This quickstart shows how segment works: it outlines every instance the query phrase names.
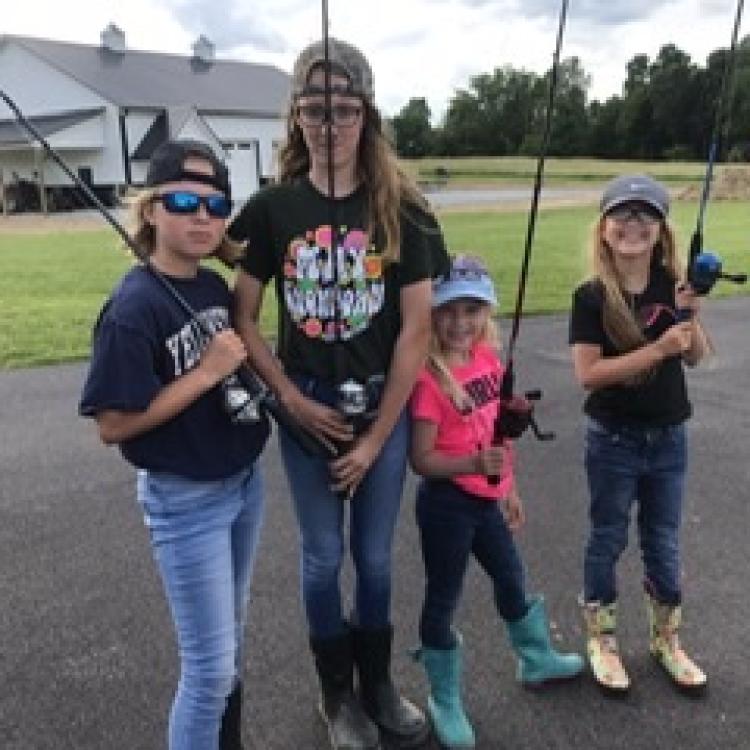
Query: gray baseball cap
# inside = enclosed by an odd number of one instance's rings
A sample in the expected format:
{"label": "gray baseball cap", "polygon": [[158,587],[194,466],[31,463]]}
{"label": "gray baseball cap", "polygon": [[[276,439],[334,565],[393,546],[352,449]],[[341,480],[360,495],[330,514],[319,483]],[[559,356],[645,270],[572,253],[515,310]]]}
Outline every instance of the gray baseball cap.
{"label": "gray baseball cap", "polygon": [[600,210],[602,214],[606,214],[618,205],[629,202],[640,202],[648,204],[654,208],[661,214],[662,218],[666,218],[669,212],[670,199],[666,189],[652,178],[643,174],[620,176],[608,183],[604,190],[600,204]]}
{"label": "gray baseball cap", "polygon": [[[329,58],[332,73],[345,75],[349,82],[346,93],[373,101],[374,96],[374,87],[372,71],[368,62],[360,50],[348,43],[329,37]],[[295,63],[292,74],[292,94],[295,98],[309,91],[308,83],[310,75],[315,68],[325,64],[324,41],[317,41],[306,48],[300,53]],[[322,93],[317,88],[313,93]]]}

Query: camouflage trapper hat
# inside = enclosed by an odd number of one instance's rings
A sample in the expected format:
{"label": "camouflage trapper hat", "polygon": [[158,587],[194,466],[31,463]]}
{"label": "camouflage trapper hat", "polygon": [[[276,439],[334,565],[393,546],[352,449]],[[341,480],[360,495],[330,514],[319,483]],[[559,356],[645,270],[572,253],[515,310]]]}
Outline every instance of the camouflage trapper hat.
{"label": "camouflage trapper hat", "polygon": [[[329,37],[329,58],[332,74],[343,74],[349,81],[346,93],[364,98],[372,101],[374,97],[374,88],[372,71],[368,62],[362,53],[354,45]],[[306,48],[300,53],[295,63],[292,75],[292,94],[294,98],[307,93],[321,93],[322,89],[315,87],[311,89],[308,85],[310,75],[315,68],[325,66],[324,41],[317,41]]]}

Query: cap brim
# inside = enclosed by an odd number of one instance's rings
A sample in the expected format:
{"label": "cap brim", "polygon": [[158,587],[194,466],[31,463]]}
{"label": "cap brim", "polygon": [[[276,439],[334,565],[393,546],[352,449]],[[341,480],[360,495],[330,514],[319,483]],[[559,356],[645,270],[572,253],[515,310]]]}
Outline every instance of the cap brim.
{"label": "cap brim", "polygon": [[625,197],[617,198],[611,200],[601,208],[601,214],[605,215],[614,208],[625,203],[643,203],[649,205],[659,212],[659,213],[662,218],[666,218],[667,214],[663,205],[656,201],[642,196],[629,196]]}
{"label": "cap brim", "polygon": [[436,307],[458,299],[472,299],[481,301],[491,305],[497,305],[496,296],[493,292],[477,289],[476,283],[459,281],[460,282],[453,281],[450,283],[433,290],[432,306]]}

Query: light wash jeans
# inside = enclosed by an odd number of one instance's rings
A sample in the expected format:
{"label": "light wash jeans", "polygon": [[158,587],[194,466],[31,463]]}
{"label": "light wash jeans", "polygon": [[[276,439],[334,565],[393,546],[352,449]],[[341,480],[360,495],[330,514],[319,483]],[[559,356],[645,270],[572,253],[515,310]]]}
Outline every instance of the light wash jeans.
{"label": "light wash jeans", "polygon": [[[343,500],[330,489],[331,479],[326,459],[308,456],[283,429],[279,429],[280,447],[292,493],[301,539],[301,563],[302,595],[311,636],[318,639],[338,636],[346,630],[339,583],[339,576],[344,554],[344,522],[347,509],[350,514],[349,546],[356,574],[356,585],[352,621],[364,629],[378,629],[390,625],[391,563],[393,537],[400,508],[409,440],[409,424],[405,410],[350,502]],[[326,393],[317,391],[315,380],[297,381],[304,394],[321,401],[330,401]]]}
{"label": "light wash jeans", "polygon": [[683,424],[659,428],[607,427],[589,418],[586,434],[585,461],[591,500],[590,511],[591,529],[584,560],[584,593],[586,601],[610,604],[617,598],[615,566],[627,543],[631,508],[636,502],[638,507],[637,520],[640,544],[645,571],[645,587],[656,599],[666,604],[677,605],[681,599],[679,552],[679,536],[686,465],[686,432]]}
{"label": "light wash jeans", "polygon": [[168,750],[217,750],[221,719],[228,697],[241,675],[244,634],[251,573],[263,516],[263,487],[258,467],[252,467],[226,479],[213,481],[194,481],[170,474],[138,471],[138,495],[150,533],[154,554],[162,579],[175,626],[180,659],[180,678],[169,719]]}

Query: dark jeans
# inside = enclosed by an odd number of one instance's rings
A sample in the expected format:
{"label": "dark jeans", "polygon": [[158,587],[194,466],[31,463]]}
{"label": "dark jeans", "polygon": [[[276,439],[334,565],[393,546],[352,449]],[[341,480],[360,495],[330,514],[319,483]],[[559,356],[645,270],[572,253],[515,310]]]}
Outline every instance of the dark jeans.
{"label": "dark jeans", "polygon": [[418,492],[416,511],[421,538],[422,553],[426,571],[426,594],[420,622],[420,639],[429,648],[444,649],[452,648],[456,642],[450,623],[458,603],[470,555],[474,556],[493,582],[495,603],[500,616],[508,622],[522,618],[527,609],[523,565],[512,536],[498,503],[473,496],[447,480],[423,481]]}
{"label": "dark jeans", "polygon": [[[339,636],[347,628],[339,582],[346,544],[346,517],[349,516],[348,544],[356,576],[352,620],[365,629],[380,629],[390,624],[391,566],[393,538],[400,508],[408,447],[409,426],[405,410],[351,500],[344,500],[330,489],[331,479],[327,460],[309,456],[283,429],[279,430],[280,448],[292,494],[301,540],[301,565],[302,593],[310,634],[317,639]],[[295,378],[305,395],[331,405],[332,393],[328,387],[311,379]]]}
{"label": "dark jeans", "polygon": [[679,533],[686,464],[686,434],[684,425],[654,428],[610,427],[589,419],[586,432],[585,461],[591,499],[590,514],[591,530],[585,554],[584,569],[584,594],[587,601],[598,601],[608,605],[617,598],[615,566],[628,541],[628,529],[632,504],[638,503],[637,523],[647,588],[658,600],[668,604],[679,604],[681,597],[679,555]]}

